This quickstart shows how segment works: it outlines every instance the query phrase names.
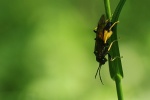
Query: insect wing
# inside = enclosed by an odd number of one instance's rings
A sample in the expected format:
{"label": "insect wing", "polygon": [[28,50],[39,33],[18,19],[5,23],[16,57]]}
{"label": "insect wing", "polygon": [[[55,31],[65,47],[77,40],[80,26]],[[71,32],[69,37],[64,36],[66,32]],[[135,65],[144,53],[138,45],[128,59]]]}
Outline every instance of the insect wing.
{"label": "insect wing", "polygon": [[98,23],[97,32],[100,33],[98,32],[103,32],[103,30],[105,26],[105,15],[103,14],[100,19]]}
{"label": "insect wing", "polygon": [[100,63],[101,63],[101,56],[102,58],[104,51],[105,53],[105,46],[103,40],[99,38],[95,38],[95,46],[94,53],[96,57],[96,61]]}
{"label": "insect wing", "polygon": [[103,41],[103,30],[105,26],[105,15],[103,14],[100,18],[100,19],[97,26],[94,31],[96,33],[96,37],[101,38]]}

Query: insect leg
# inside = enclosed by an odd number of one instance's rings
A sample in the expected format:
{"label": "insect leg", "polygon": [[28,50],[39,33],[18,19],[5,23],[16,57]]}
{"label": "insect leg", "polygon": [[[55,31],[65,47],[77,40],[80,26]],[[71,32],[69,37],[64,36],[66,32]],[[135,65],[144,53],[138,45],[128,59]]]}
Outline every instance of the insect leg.
{"label": "insect leg", "polygon": [[123,58],[123,56],[119,57],[121,56],[117,56],[113,58],[112,57],[110,61],[113,61],[118,58]]}
{"label": "insect leg", "polygon": [[[113,58],[111,56],[109,53],[107,53],[109,57],[110,59],[111,57],[110,61],[113,61],[117,58],[123,58],[123,56],[119,57],[121,56],[117,56]],[[114,42],[118,41],[116,40],[115,40],[112,42],[111,43],[108,48],[108,52],[110,50]],[[120,39],[120,38],[119,37],[119,39]]]}
{"label": "insect leg", "polygon": [[114,25],[120,22],[118,21],[116,22],[114,22],[112,26],[111,24],[111,27],[108,29],[111,30]]}
{"label": "insect leg", "polygon": [[112,42],[111,43],[108,48],[108,52],[110,50],[114,42],[118,41],[116,40],[115,40]]}
{"label": "insect leg", "polygon": [[97,27],[94,28],[96,29],[92,30],[96,33],[97,33]]}

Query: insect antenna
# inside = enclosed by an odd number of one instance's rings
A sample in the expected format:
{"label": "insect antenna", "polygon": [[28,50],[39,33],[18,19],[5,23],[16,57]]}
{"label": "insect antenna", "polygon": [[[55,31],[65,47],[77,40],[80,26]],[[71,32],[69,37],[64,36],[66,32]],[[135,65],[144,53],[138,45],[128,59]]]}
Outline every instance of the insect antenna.
{"label": "insect antenna", "polygon": [[95,77],[96,80],[97,74],[99,74],[99,77],[102,84],[104,85],[102,80],[100,72],[102,64],[99,64],[99,65],[96,72]]}

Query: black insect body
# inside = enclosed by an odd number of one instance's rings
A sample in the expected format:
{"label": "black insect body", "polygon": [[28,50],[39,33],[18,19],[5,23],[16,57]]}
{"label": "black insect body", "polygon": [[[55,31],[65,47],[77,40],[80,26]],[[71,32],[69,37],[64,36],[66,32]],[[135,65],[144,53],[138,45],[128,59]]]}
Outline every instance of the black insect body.
{"label": "black insect body", "polygon": [[96,34],[95,42],[95,46],[94,53],[96,57],[96,61],[99,62],[99,66],[95,75],[95,79],[97,75],[99,72],[99,76],[102,83],[103,83],[101,77],[100,72],[101,66],[105,64],[107,60],[105,56],[108,54],[108,56],[110,56],[109,51],[114,41],[110,44],[108,44],[107,40],[110,38],[113,32],[112,29],[115,24],[119,22],[117,22],[113,23],[107,20],[105,20],[105,16],[103,14],[100,19],[97,27],[94,31]]}
{"label": "black insect body", "polygon": [[105,57],[107,55],[108,51],[108,43],[105,44],[104,41],[99,38],[95,38],[95,48],[94,53],[96,57],[96,61],[103,65],[103,63],[104,65],[107,60]]}

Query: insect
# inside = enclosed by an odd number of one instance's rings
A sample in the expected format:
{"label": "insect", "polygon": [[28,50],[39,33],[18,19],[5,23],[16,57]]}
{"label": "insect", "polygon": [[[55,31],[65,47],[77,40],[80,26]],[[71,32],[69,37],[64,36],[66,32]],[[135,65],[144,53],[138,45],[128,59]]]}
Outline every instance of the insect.
{"label": "insect", "polygon": [[100,74],[101,66],[105,64],[107,60],[105,56],[108,54],[109,58],[111,58],[110,53],[109,55],[109,51],[112,45],[116,40],[112,42],[109,44],[107,41],[111,36],[113,32],[112,29],[114,26],[114,25],[118,23],[118,21],[114,23],[113,23],[110,21],[105,19],[105,15],[103,14],[100,19],[98,23],[98,25],[94,30],[95,34],[96,32],[95,44],[94,53],[96,57],[96,61],[99,62],[99,65],[95,75],[95,79],[96,78],[98,73],[99,73],[99,76],[102,83],[103,85],[102,79]]}

